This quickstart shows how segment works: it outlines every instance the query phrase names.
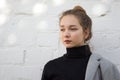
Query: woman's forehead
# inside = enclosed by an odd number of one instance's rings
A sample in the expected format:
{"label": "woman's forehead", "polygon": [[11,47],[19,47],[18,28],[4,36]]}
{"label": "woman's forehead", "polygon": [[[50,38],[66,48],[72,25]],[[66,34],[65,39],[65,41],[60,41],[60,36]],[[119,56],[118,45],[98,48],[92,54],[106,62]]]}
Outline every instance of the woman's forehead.
{"label": "woman's forehead", "polygon": [[70,26],[79,25],[79,23],[78,19],[74,16],[67,15],[69,16],[65,16],[61,19],[60,24],[60,26],[66,26],[64,25]]}

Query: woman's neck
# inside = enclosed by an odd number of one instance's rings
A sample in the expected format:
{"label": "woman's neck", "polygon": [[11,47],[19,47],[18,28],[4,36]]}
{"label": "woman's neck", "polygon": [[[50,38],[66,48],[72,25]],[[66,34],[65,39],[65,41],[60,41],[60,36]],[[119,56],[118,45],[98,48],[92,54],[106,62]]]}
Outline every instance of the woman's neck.
{"label": "woman's neck", "polygon": [[82,58],[90,55],[91,53],[89,46],[90,45],[81,45],[83,46],[79,46],[70,48],[66,48],[67,52],[66,57],[71,58]]}

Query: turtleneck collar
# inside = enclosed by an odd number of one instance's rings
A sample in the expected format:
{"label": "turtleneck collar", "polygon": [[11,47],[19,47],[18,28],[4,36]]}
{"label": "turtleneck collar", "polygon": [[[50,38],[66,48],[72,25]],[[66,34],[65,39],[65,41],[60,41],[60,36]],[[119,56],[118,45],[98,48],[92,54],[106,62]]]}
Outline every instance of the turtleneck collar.
{"label": "turtleneck collar", "polygon": [[68,58],[83,58],[91,55],[91,53],[90,49],[88,45],[84,45],[82,46],[69,48],[66,48],[67,52],[68,53],[64,55]]}

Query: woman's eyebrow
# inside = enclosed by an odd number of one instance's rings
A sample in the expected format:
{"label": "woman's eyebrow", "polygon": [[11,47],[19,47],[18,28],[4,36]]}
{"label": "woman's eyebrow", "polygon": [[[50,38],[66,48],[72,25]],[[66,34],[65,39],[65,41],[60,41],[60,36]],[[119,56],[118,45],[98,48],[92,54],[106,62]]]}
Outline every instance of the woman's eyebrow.
{"label": "woman's eyebrow", "polygon": [[[76,25],[70,25],[68,26],[69,28],[76,27]],[[61,29],[62,28],[66,27],[64,25],[60,25]]]}
{"label": "woman's eyebrow", "polygon": [[64,27],[64,25],[60,25],[60,27]]}
{"label": "woman's eyebrow", "polygon": [[69,27],[71,28],[72,27],[76,27],[76,25],[70,25]]}

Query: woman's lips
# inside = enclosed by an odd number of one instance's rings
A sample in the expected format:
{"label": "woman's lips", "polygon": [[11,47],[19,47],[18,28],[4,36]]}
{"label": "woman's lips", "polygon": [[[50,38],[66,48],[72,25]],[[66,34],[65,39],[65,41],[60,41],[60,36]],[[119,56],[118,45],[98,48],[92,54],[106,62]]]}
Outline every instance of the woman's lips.
{"label": "woman's lips", "polygon": [[68,44],[73,41],[70,40],[66,40],[64,41],[67,45]]}

